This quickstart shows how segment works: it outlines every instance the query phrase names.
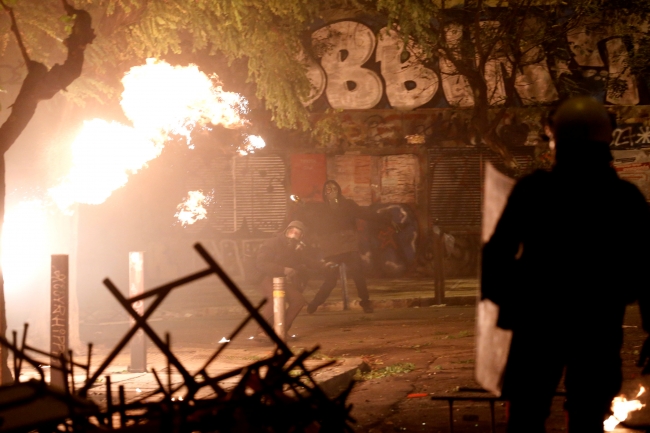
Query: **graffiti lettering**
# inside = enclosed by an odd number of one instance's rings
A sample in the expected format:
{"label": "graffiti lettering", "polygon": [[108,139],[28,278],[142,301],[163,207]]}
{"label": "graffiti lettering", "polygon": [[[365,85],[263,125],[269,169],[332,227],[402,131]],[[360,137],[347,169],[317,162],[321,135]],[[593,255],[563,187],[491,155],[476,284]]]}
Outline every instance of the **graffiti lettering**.
{"label": "graffiti lettering", "polygon": [[638,138],[635,143],[636,144],[650,144],[650,127],[645,126],[641,126],[639,129],[639,133],[635,134]]}
{"label": "graffiti lettering", "polygon": [[[404,46],[402,39],[395,31],[385,28],[380,31],[380,36],[376,52],[376,60],[381,63],[381,73],[386,83],[386,95],[392,107],[403,109],[412,109],[422,105],[431,100],[438,89],[438,78],[435,72],[422,66],[417,60],[420,51],[414,46]],[[402,60],[403,52],[407,52],[407,58]]]}
{"label": "graffiti lettering", "polygon": [[331,106],[337,109],[368,109],[374,107],[380,101],[383,91],[383,87],[380,77],[374,72],[369,69],[363,68],[362,65],[369,60],[375,48],[376,42],[375,36],[371,29],[360,23],[349,21],[341,21],[322,28],[313,33],[312,38],[328,44],[330,49],[325,52],[321,59],[321,64],[327,75],[326,95]]}
{"label": "graffiti lettering", "polygon": [[[364,24],[352,21],[339,21],[315,31],[311,37],[316,52],[323,53],[319,64],[301,54],[300,59],[307,68],[307,74],[313,90],[305,102],[306,106],[324,93],[333,109],[371,109],[379,103],[384,91],[384,79],[386,96],[392,107],[402,109],[417,108],[431,101],[440,87],[449,105],[460,107],[474,106],[474,97],[467,78],[458,72],[450,59],[442,55],[438,59],[439,71],[434,71],[423,66],[418,59],[421,50],[414,46],[404,47],[403,41],[394,31],[384,28],[379,31],[379,42],[371,29]],[[591,33],[584,28],[578,28],[568,34],[567,39],[576,64],[594,75],[594,68],[601,68],[598,79],[609,76],[610,83],[616,79],[622,85],[608,86],[607,101],[617,105],[635,105],[641,102],[637,82],[627,66],[628,52],[620,37],[606,40],[607,66],[598,51],[598,43],[609,36],[601,33]],[[542,46],[522,47],[525,53],[522,65],[515,72],[515,90],[525,105],[554,102],[558,99],[558,92]],[[499,105],[505,101],[504,72],[511,75],[513,68],[504,55],[500,56],[497,46],[495,54],[485,65],[485,77],[488,87],[490,105]],[[464,31],[460,24],[448,24],[446,28],[446,42],[454,56],[454,43],[459,41]],[[380,67],[381,77],[365,65],[374,53]],[[570,72],[568,63],[555,59],[557,76]],[[486,21],[482,23],[483,29],[498,28],[498,22]]]}
{"label": "graffiti lettering", "polygon": [[618,128],[613,131],[612,135],[613,139],[610,145],[612,147],[627,147],[631,146],[634,140],[632,133],[632,127],[627,127],[625,128]]}

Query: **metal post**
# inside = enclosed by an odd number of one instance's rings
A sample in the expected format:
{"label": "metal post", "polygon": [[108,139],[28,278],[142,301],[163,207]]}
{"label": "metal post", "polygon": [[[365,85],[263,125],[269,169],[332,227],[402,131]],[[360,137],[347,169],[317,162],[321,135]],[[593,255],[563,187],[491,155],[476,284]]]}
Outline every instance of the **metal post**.
{"label": "metal post", "polygon": [[274,323],[274,329],[276,333],[282,340],[286,340],[285,319],[285,292],[284,288],[285,282],[285,277],[273,278],[273,301]]}
{"label": "metal post", "polygon": [[439,305],[445,303],[445,285],[444,266],[443,257],[444,251],[443,238],[442,240],[443,234],[439,226],[435,226],[433,230],[433,235],[432,239],[433,243],[433,267],[434,275],[435,297],[435,304]]}
{"label": "metal post", "polygon": [[349,309],[349,301],[347,281],[346,264],[342,262],[339,266],[341,282],[342,286],[343,307],[344,311]]}
{"label": "metal post", "polygon": [[[138,296],[144,293],[144,271],[143,267],[144,259],[144,252],[129,252],[129,296],[132,297]],[[146,341],[143,329],[138,329],[130,342],[131,354],[131,363],[129,369],[130,372],[146,372],[147,361],[146,360]],[[144,314],[144,300],[139,300],[132,304],[133,309],[141,316]],[[131,316],[129,321],[131,327],[135,326],[135,319]]]}
{"label": "metal post", "polygon": [[[68,352],[69,340],[69,313],[68,309],[69,303],[69,266],[68,255],[51,255],[51,275],[50,338],[51,366],[61,368],[61,355],[65,356]],[[66,378],[61,369],[50,368],[50,385],[63,389],[66,389]]]}
{"label": "metal post", "polygon": [[452,433],[454,432],[454,428],[453,409],[453,400],[449,400],[449,432]]}

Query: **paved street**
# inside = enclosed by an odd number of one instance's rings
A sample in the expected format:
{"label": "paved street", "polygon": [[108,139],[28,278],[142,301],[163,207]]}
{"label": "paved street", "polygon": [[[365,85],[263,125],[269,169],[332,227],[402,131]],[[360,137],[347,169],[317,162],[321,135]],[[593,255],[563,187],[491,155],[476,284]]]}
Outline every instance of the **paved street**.
{"label": "paved street", "polygon": [[[295,353],[321,346],[311,365],[335,360],[334,375],[355,371],[357,365],[369,367],[370,372],[356,375],[358,382],[349,397],[358,432],[424,431],[444,432],[449,430],[449,411],[446,401],[431,401],[432,396],[485,396],[460,391],[479,387],[473,380],[474,354],[476,280],[447,280],[447,305],[437,305],[432,281],[424,279],[370,280],[371,295],[376,305],[375,313],[365,315],[354,301],[351,310],[342,311],[341,292],[337,287],[325,306],[311,316],[302,311],[291,328],[289,344]],[[234,298],[216,279],[178,289],[168,297],[150,319],[151,325],[161,336],[170,331],[172,348],[179,359],[191,371],[199,367],[241,321],[246,316]],[[81,309],[81,341],[95,343],[94,367],[100,363],[128,329],[128,318],[115,301],[108,299],[99,309]],[[212,375],[234,369],[270,355],[273,348],[270,344],[248,338],[256,333],[255,325],[249,325],[209,370]],[[623,355],[626,381],[624,391],[629,398],[635,394],[641,382],[634,364],[644,337],[637,308],[631,306],[626,321]],[[453,409],[454,432],[491,432],[490,405],[485,402],[456,402]],[[155,387],[151,375],[128,373],[129,353],[126,349],[116,359],[107,371],[112,374],[113,383],[125,386],[127,399]],[[563,432],[565,424],[561,398],[556,400],[548,427],[549,432]],[[162,372],[166,381],[164,357],[150,344],[148,354],[148,366]],[[505,432],[505,406],[499,401],[495,408],[496,432]],[[244,291],[255,304],[261,296],[255,286],[241,286]],[[104,385],[100,383],[89,395],[102,403]],[[318,281],[313,281],[304,293],[309,301],[318,287]],[[643,413],[632,414],[631,422],[643,423]],[[181,377],[172,372],[171,383],[180,383]],[[357,299],[352,283],[350,299]],[[452,305],[454,299],[468,305]]]}
{"label": "paved street", "polygon": [[[475,306],[437,306],[402,308],[377,308],[373,314],[363,314],[360,310],[338,311],[319,311],[309,316],[303,310],[294,323],[289,344],[295,352],[321,345],[318,360],[337,360],[360,358],[373,369],[369,374],[357,376],[359,380],[348,401],[354,405],[352,412],[357,421],[357,432],[423,431],[444,432],[450,427],[447,403],[431,401],[430,396],[460,395],[458,388],[477,388],[473,378],[474,358]],[[207,353],[240,322],[243,316],[235,309],[222,310],[226,305],[207,304],[205,298],[211,296],[202,288],[193,288],[189,292],[173,294],[150,323],[160,333],[171,332],[173,349],[194,357]],[[636,307],[631,307],[626,318],[625,343],[623,353],[626,383],[624,391],[632,394],[641,382],[634,362],[644,337]],[[484,402],[459,402],[454,405],[453,417],[455,432],[490,432],[490,406]],[[100,352],[106,352],[127,329],[126,320],[102,321],[85,321],[82,327],[82,339],[96,341]],[[255,340],[246,340],[256,330],[250,325],[223,355],[223,360],[232,363],[249,362],[269,354],[273,347]],[[556,401],[548,427],[550,432],[564,431],[564,417],[561,398]],[[498,402],[495,411],[497,432],[505,432],[505,406]],[[382,298],[378,290],[373,290],[376,301]],[[406,293],[418,292],[411,287]],[[637,413],[630,420],[640,419]],[[189,296],[193,289],[196,297]]]}

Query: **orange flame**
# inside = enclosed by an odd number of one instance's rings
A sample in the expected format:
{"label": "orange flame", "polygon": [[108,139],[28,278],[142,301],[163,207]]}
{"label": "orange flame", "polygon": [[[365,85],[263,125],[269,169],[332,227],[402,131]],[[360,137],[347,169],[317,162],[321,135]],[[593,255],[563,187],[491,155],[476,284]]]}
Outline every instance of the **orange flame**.
{"label": "orange flame", "polygon": [[249,135],[245,140],[243,148],[241,146],[238,150],[238,153],[242,156],[246,156],[246,155],[255,153],[255,150],[265,148],[266,144],[263,138],[259,136],[255,135]]}
{"label": "orange flame", "polygon": [[[630,412],[639,410],[646,406],[637,399],[631,400],[628,401],[625,396],[617,396],[612,402],[611,409],[613,413],[608,419],[604,421],[604,431],[613,431],[618,424],[626,420]],[[635,399],[645,393],[645,388],[642,386]]]}
{"label": "orange flame", "polygon": [[182,135],[190,142],[190,133],[195,126],[211,123],[215,125],[220,124],[228,128],[237,128],[245,125],[246,121],[241,117],[248,112],[246,100],[239,94],[223,91],[216,75],[209,77],[192,64],[186,67],[176,66],[153,59],[148,59],[145,65],[132,68],[122,80],[125,89],[122,95],[121,106],[126,116],[132,121],[135,128],[158,140],[166,141],[168,133]]}
{"label": "orange flame", "polygon": [[[114,190],[125,185],[129,175],[145,167],[147,162],[159,156],[166,142],[171,134],[183,136],[192,148],[190,134],[195,127],[210,124],[220,124],[229,128],[245,126],[246,120],[241,116],[247,113],[247,102],[241,95],[223,90],[216,77],[209,77],[192,64],[183,68],[149,58],[145,65],[132,68],[123,78],[124,91],[122,95],[121,105],[125,114],[132,121],[132,127],[96,119],[84,123],[83,129],[72,145],[72,169],[59,185],[49,190],[50,194],[61,209],[68,210],[73,203],[99,204],[105,201]],[[250,149],[258,148],[260,137]]]}
{"label": "orange flame", "polygon": [[162,150],[162,145],[157,145],[138,130],[115,122],[107,122],[98,118],[90,121],[86,121],[80,133],[72,144],[72,168],[61,184],[49,190],[50,195],[61,209],[68,209],[75,203],[98,204],[103,203],[114,191],[127,183],[129,174],[137,172],[149,161],[159,156]]}
{"label": "orange flame", "polygon": [[185,201],[178,205],[176,216],[183,226],[194,224],[196,221],[207,218],[207,211],[204,206],[209,204],[210,200],[210,197],[206,197],[201,190],[189,191],[188,196]]}

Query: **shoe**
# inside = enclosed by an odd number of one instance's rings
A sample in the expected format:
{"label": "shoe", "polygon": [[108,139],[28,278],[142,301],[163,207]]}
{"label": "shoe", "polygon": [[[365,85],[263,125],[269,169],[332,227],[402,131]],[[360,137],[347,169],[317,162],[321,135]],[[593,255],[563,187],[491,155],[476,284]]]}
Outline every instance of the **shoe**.
{"label": "shoe", "polygon": [[307,310],[308,314],[312,314],[317,310],[318,306],[312,303],[309,303],[307,306]]}
{"label": "shoe", "polygon": [[361,300],[360,305],[363,309],[364,313],[372,313],[374,312],[374,308],[373,308],[371,303],[368,299],[367,301],[362,301]]}

